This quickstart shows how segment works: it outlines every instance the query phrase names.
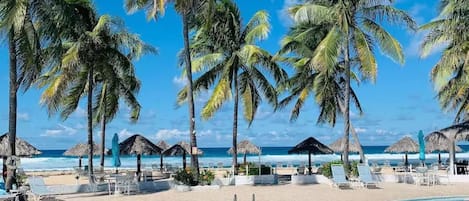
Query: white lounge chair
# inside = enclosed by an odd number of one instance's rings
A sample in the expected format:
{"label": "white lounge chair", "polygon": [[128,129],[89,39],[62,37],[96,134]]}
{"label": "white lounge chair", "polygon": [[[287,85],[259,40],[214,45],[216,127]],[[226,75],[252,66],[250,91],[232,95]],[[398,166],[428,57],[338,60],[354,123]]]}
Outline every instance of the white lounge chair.
{"label": "white lounge chair", "polygon": [[332,177],[333,185],[338,187],[339,188],[344,186],[346,187],[350,187],[350,183],[349,182],[346,178],[346,176],[343,165],[341,164],[333,164],[332,166],[331,164]]}
{"label": "white lounge chair", "polygon": [[46,186],[42,177],[32,176],[34,177],[28,177],[28,183],[30,186],[30,191],[34,198],[34,200],[38,201],[42,199],[43,198],[50,197],[54,197],[52,196],[57,195],[61,193],[51,191],[48,187],[49,186]]}
{"label": "white lounge chair", "polygon": [[363,186],[363,187],[367,187],[371,185],[375,186],[376,187],[378,183],[377,181],[373,179],[373,177],[371,173],[371,170],[369,166],[364,164],[358,164],[357,169],[358,169],[359,179]]}

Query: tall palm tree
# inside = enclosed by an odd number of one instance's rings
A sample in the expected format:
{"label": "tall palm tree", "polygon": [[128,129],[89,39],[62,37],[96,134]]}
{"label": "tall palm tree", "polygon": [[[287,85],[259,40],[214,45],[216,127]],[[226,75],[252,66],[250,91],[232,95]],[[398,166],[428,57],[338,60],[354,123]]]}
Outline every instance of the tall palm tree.
{"label": "tall palm tree", "polygon": [[[28,90],[40,74],[42,68],[41,43],[42,39],[53,39],[53,36],[41,34],[41,28],[37,26],[39,21],[42,26],[61,26],[56,24],[52,23],[53,19],[58,19],[49,16],[61,17],[67,14],[61,9],[54,9],[50,10],[52,4],[56,7],[73,7],[73,1],[63,2],[59,6],[57,1],[53,0],[49,1],[29,0],[5,0],[0,2],[0,32],[4,33],[8,42],[9,56],[9,70],[10,74],[9,91],[9,130],[8,134],[9,138],[8,146],[10,151],[9,155],[14,157],[16,149],[15,145],[17,120],[17,94],[20,87],[22,87],[24,91]],[[14,169],[7,170],[6,189],[10,190],[14,182]],[[48,13],[44,12],[48,8]]]}
{"label": "tall palm tree", "polygon": [[[266,51],[256,45],[256,42],[266,38],[270,29],[270,25],[268,21],[268,14],[264,11],[256,12],[246,25],[243,26],[239,10],[232,1],[221,1],[218,5],[213,15],[211,27],[200,27],[194,39],[191,47],[192,55],[194,55],[192,66],[194,72],[202,72],[202,75],[194,81],[194,92],[198,93],[214,86],[213,93],[203,108],[202,113],[202,118],[207,119],[211,118],[218,109],[234,95],[233,128],[233,165],[237,174],[237,138],[239,99],[241,99],[244,107],[244,117],[250,126],[253,121],[258,107],[261,102],[262,96],[266,98],[268,102],[275,106],[277,105],[277,94],[275,89],[266,76],[261,72],[267,72],[272,75],[275,81],[279,82],[287,77],[286,72],[282,69],[272,60],[272,56]],[[188,85],[178,94],[178,104],[181,104],[188,99],[187,91]]]}
{"label": "tall palm tree", "polygon": [[[320,108],[320,113],[317,120],[317,124],[327,123],[334,127],[338,114],[343,114],[344,104],[344,72],[343,61],[340,61],[330,72],[322,73],[309,67],[312,60],[311,56],[318,45],[327,33],[329,27],[322,25],[318,25],[307,23],[297,23],[290,29],[289,34],[282,39],[281,48],[275,57],[275,59],[288,65],[294,68],[295,74],[279,86],[279,92],[288,91],[289,93],[279,104],[279,108],[284,108],[293,101],[295,102],[294,106],[291,112],[290,120],[294,121],[298,118],[306,100],[313,93],[315,97],[315,100]],[[362,115],[362,110],[357,96],[351,87],[352,100],[359,111]],[[360,144],[358,137],[352,128],[351,133],[357,144]],[[364,161],[364,154],[360,145],[360,159]],[[352,75],[359,85],[359,80],[355,74]]]}
{"label": "tall palm tree", "polygon": [[[421,53],[422,57],[426,57],[435,49],[441,46],[445,46],[439,60],[432,69],[431,74],[431,78],[438,92],[438,98],[442,109],[449,111],[457,111],[455,116],[454,123],[468,120],[469,104],[469,80],[467,79],[469,66],[469,35],[467,32],[469,25],[469,2],[456,0],[441,0],[440,15],[435,20],[420,27],[420,29],[428,32],[421,46]],[[450,145],[450,164],[453,164],[455,156],[455,147]],[[454,138],[450,138],[452,144],[454,145]]]}
{"label": "tall palm tree", "polygon": [[[165,5],[171,2],[174,3],[175,10],[181,15],[183,27],[184,49],[185,62],[186,64],[185,69],[187,82],[189,87],[187,88],[188,93],[189,127],[190,143],[191,147],[197,147],[197,143],[195,127],[195,115],[193,93],[193,85],[191,61],[189,38],[189,22],[202,13],[210,21],[211,10],[216,0],[167,0],[169,1],[161,0],[125,0],[125,9],[131,14],[139,10],[145,10],[146,14],[148,20],[153,19],[158,19],[159,15],[165,14]],[[198,155],[192,152],[195,149],[191,149],[191,162],[191,166],[196,169],[197,177],[198,179],[199,169]]]}
{"label": "tall palm tree", "polygon": [[[139,87],[139,83],[134,74],[134,67],[132,63],[133,59],[138,59],[142,54],[155,51],[152,47],[145,44],[137,35],[129,33],[123,26],[122,21],[104,14],[100,17],[90,18],[90,24],[93,24],[92,29],[82,32],[76,40],[70,40],[62,44],[64,54],[62,56],[61,62],[55,65],[52,65],[48,72],[42,77],[41,86],[47,86],[42,96],[41,102],[46,105],[49,112],[53,114],[60,111],[61,118],[65,119],[77,109],[80,100],[82,96],[87,96],[88,120],[88,143],[90,147],[88,157],[89,175],[93,174],[93,165],[92,161],[93,155],[93,94],[99,91],[109,90],[108,96],[102,93],[95,97],[95,104],[94,109],[98,116],[105,115],[109,115],[111,120],[116,111],[117,107],[109,107],[105,104],[116,104],[112,101],[108,102],[107,98],[111,97],[117,93],[132,101],[131,103],[137,103],[133,94]],[[94,10],[90,10],[93,15],[97,16]]]}
{"label": "tall palm tree", "polygon": [[[375,21],[383,19],[392,24],[404,24],[413,29],[416,27],[415,23],[409,15],[402,11],[393,7],[391,0],[339,0],[327,3],[313,0],[297,6],[293,6],[290,10],[296,22],[309,22],[315,24],[322,24],[331,26],[328,33],[321,41],[314,51],[310,65],[310,69],[315,69],[322,73],[330,72],[342,59],[345,73],[344,80],[344,136],[343,159],[345,164],[349,165],[349,142],[350,120],[350,105],[351,91],[350,84],[351,72],[355,68],[360,72],[362,79],[368,79],[374,82],[376,77],[377,65],[372,48],[377,44],[380,48],[381,52],[396,61],[402,64],[404,61],[404,56],[400,44],[383,28]],[[358,59],[355,65],[351,62],[354,57]]]}

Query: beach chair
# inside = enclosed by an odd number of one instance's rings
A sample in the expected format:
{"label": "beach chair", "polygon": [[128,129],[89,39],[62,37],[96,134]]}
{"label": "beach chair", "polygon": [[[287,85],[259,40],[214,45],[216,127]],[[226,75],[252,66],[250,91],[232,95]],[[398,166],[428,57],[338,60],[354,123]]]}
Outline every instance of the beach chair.
{"label": "beach chair", "polygon": [[60,194],[61,193],[51,191],[48,187],[49,186],[46,186],[42,177],[34,176],[32,177],[28,177],[28,183],[30,187],[30,193],[33,195],[34,199],[34,200],[38,201],[42,199],[43,198],[50,198],[56,195]]}
{"label": "beach chair", "polygon": [[139,191],[139,186],[134,175],[127,175],[123,176],[116,178],[116,189],[124,194],[130,195],[130,192],[134,192],[138,193]]}
{"label": "beach chair", "polygon": [[346,176],[343,165],[341,164],[333,164],[332,166],[331,164],[332,177],[333,185],[339,188],[342,187],[350,187],[350,184],[348,180],[347,182]]}
{"label": "beach chair", "polygon": [[373,177],[371,173],[371,170],[369,166],[364,164],[358,164],[357,166],[359,177],[359,179],[363,186],[367,188],[368,186],[372,185],[376,187],[378,183],[377,181],[373,179]]}

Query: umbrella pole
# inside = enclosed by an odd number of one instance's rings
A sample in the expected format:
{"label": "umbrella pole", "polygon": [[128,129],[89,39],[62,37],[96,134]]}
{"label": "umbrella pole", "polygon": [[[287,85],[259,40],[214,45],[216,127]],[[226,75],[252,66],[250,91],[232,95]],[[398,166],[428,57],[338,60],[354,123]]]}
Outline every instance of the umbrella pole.
{"label": "umbrella pole", "polygon": [[163,172],[163,154],[161,154],[160,157],[160,171]]}
{"label": "umbrella pole", "polygon": [[183,168],[185,171],[186,167],[186,153],[184,150],[183,155]]}
{"label": "umbrella pole", "polygon": [[438,155],[438,164],[441,165],[441,152],[439,152]]}
{"label": "umbrella pole", "polygon": [[7,174],[7,167],[6,163],[7,157],[4,156],[3,159],[3,166],[2,173],[3,181],[6,181],[5,178]]}
{"label": "umbrella pole", "polygon": [[137,154],[137,181],[140,181],[141,169],[141,154]]}
{"label": "umbrella pole", "polygon": [[246,153],[244,153],[244,159],[243,157],[244,163],[245,165],[246,163]]}
{"label": "umbrella pole", "polygon": [[308,169],[309,171],[309,175],[313,174],[312,173],[311,160],[311,151],[309,151],[308,157],[309,165]]}
{"label": "umbrella pole", "polygon": [[82,166],[82,156],[79,156],[79,163],[78,166],[80,170]]}

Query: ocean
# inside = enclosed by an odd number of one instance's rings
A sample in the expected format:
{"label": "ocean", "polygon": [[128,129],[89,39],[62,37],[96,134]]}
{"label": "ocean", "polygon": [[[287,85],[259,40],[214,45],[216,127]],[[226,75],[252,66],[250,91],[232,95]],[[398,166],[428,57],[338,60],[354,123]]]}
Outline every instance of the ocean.
{"label": "ocean", "polygon": [[[65,150],[41,150],[43,154],[28,158],[21,158],[21,166],[24,170],[29,171],[69,170],[71,170],[78,165],[78,157],[70,157],[62,155]],[[262,147],[262,153],[260,157],[257,155],[248,155],[247,161],[252,162],[270,163],[274,166],[279,163],[286,165],[291,164],[296,166],[302,163],[306,163],[308,159],[308,155],[286,154],[291,147]],[[404,160],[404,154],[394,154],[384,153],[385,146],[363,146],[364,151],[369,163],[374,163],[383,164],[389,162],[392,166]],[[198,159],[202,166],[215,165],[222,162],[225,167],[231,166],[232,157],[227,152],[228,148],[201,148],[205,153]],[[340,160],[340,154],[329,154],[327,155],[316,155],[312,156],[312,162],[316,165],[326,162],[336,160]],[[126,169],[135,168],[136,164],[136,156],[121,156],[121,168]],[[156,156],[142,156],[142,164],[150,168],[152,164],[159,163],[160,159],[158,155]],[[182,162],[181,157],[164,157],[164,163],[168,163],[174,166],[181,166]],[[459,145],[465,152],[456,154],[457,159],[469,159],[469,145]],[[438,153],[426,154],[426,163],[432,163],[438,161]],[[419,163],[418,154],[408,154],[409,163]],[[111,168],[111,156],[106,156],[105,161],[105,168]],[[448,157],[448,153],[441,153],[442,161],[446,161]],[[99,165],[99,156],[95,156],[93,161],[95,166]],[[350,155],[351,160],[358,160],[359,156],[355,154]],[[83,165],[87,164],[87,158],[85,157],[82,162]],[[243,156],[238,156],[238,162],[242,162]],[[187,156],[187,162],[190,163],[190,158]]]}

